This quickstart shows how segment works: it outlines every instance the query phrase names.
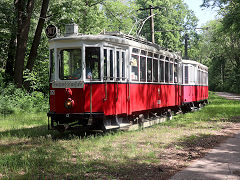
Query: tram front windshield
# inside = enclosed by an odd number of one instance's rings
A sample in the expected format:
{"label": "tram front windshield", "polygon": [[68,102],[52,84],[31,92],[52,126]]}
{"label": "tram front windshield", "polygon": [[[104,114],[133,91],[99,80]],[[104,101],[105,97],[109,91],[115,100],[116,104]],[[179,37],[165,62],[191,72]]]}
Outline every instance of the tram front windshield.
{"label": "tram front windshield", "polygon": [[60,51],[60,67],[59,78],[62,80],[76,80],[81,78],[82,76],[82,54],[81,49],[64,49]]}

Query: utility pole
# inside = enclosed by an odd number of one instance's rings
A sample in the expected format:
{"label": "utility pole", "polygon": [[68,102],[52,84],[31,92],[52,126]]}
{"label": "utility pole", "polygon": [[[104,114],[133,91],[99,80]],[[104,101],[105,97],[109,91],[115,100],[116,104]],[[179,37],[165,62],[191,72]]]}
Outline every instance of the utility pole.
{"label": "utility pole", "polygon": [[187,33],[185,33],[185,54],[184,58],[187,59],[188,59],[188,40],[189,38]]}
{"label": "utility pole", "polygon": [[150,13],[151,19],[150,23],[151,35],[152,43],[155,43],[155,39],[154,28],[154,21],[153,10],[153,6],[148,7],[150,8]]}
{"label": "utility pole", "polygon": [[[185,50],[184,55],[184,59],[189,59],[188,54],[188,43],[189,37],[187,32],[185,32],[184,39],[184,46]],[[171,30],[167,30],[155,31],[158,32],[162,32],[160,33],[165,32],[173,32],[180,31],[178,32],[182,31],[189,30],[191,29],[173,29]],[[208,30],[209,27],[203,27],[201,28],[194,28],[194,30]]]}
{"label": "utility pole", "polygon": [[153,9],[159,9],[159,7],[154,7],[151,5],[150,4],[149,8],[146,8],[138,9],[142,11],[143,10],[150,10],[150,14],[151,20],[150,18],[151,21],[150,22],[151,36],[152,43],[155,43],[154,28],[154,19],[153,15],[154,17],[153,13]]}

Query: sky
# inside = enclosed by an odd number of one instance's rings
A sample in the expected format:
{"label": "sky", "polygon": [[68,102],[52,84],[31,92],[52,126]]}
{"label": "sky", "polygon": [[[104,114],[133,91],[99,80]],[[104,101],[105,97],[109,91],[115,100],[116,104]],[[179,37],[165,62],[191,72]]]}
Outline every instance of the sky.
{"label": "sky", "polygon": [[200,5],[202,4],[203,0],[184,0],[184,2],[190,7],[188,8],[192,10],[196,13],[195,14],[199,20],[198,25],[198,27],[200,27],[208,22],[208,21],[213,20],[214,20],[217,14],[218,13],[210,8],[201,8]]}

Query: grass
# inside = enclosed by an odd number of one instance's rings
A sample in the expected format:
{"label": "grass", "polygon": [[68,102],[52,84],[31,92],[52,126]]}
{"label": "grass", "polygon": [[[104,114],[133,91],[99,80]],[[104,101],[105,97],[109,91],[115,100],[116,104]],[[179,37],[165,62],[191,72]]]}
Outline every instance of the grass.
{"label": "grass", "polygon": [[227,127],[231,127],[236,123],[240,122],[240,118],[231,118],[240,116],[240,103],[237,101],[226,100],[217,96],[210,92],[210,104],[199,111],[176,116],[172,120],[153,127],[138,131],[110,133],[102,135],[91,135],[83,137],[82,135],[67,133],[61,135],[54,131],[47,131],[47,119],[46,114],[21,114],[6,116],[0,118],[0,178],[7,179],[113,179],[119,177],[125,179],[133,179],[137,178],[144,179],[160,177],[165,178],[170,176],[178,169],[187,165],[190,160],[201,156],[201,149],[206,149],[219,142],[221,137],[228,136],[222,132]]}

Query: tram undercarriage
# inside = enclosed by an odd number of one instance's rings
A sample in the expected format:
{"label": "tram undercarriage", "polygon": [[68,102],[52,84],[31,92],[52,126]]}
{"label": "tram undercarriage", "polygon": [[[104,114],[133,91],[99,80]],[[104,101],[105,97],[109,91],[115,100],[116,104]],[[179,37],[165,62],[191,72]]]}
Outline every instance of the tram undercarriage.
{"label": "tram undercarriage", "polygon": [[83,128],[87,130],[100,130],[104,132],[110,130],[135,130],[147,127],[164,122],[168,120],[171,120],[174,115],[182,113],[185,113],[198,110],[205,106],[208,102],[208,100],[201,101],[188,103],[183,104],[182,106],[178,106],[162,108],[136,112],[131,115],[124,114],[113,116],[105,116],[104,113],[95,113],[89,114],[91,113],[71,114],[62,114],[48,113],[48,126],[49,130],[58,130],[59,132],[63,132],[67,130],[74,130],[79,128]]}

